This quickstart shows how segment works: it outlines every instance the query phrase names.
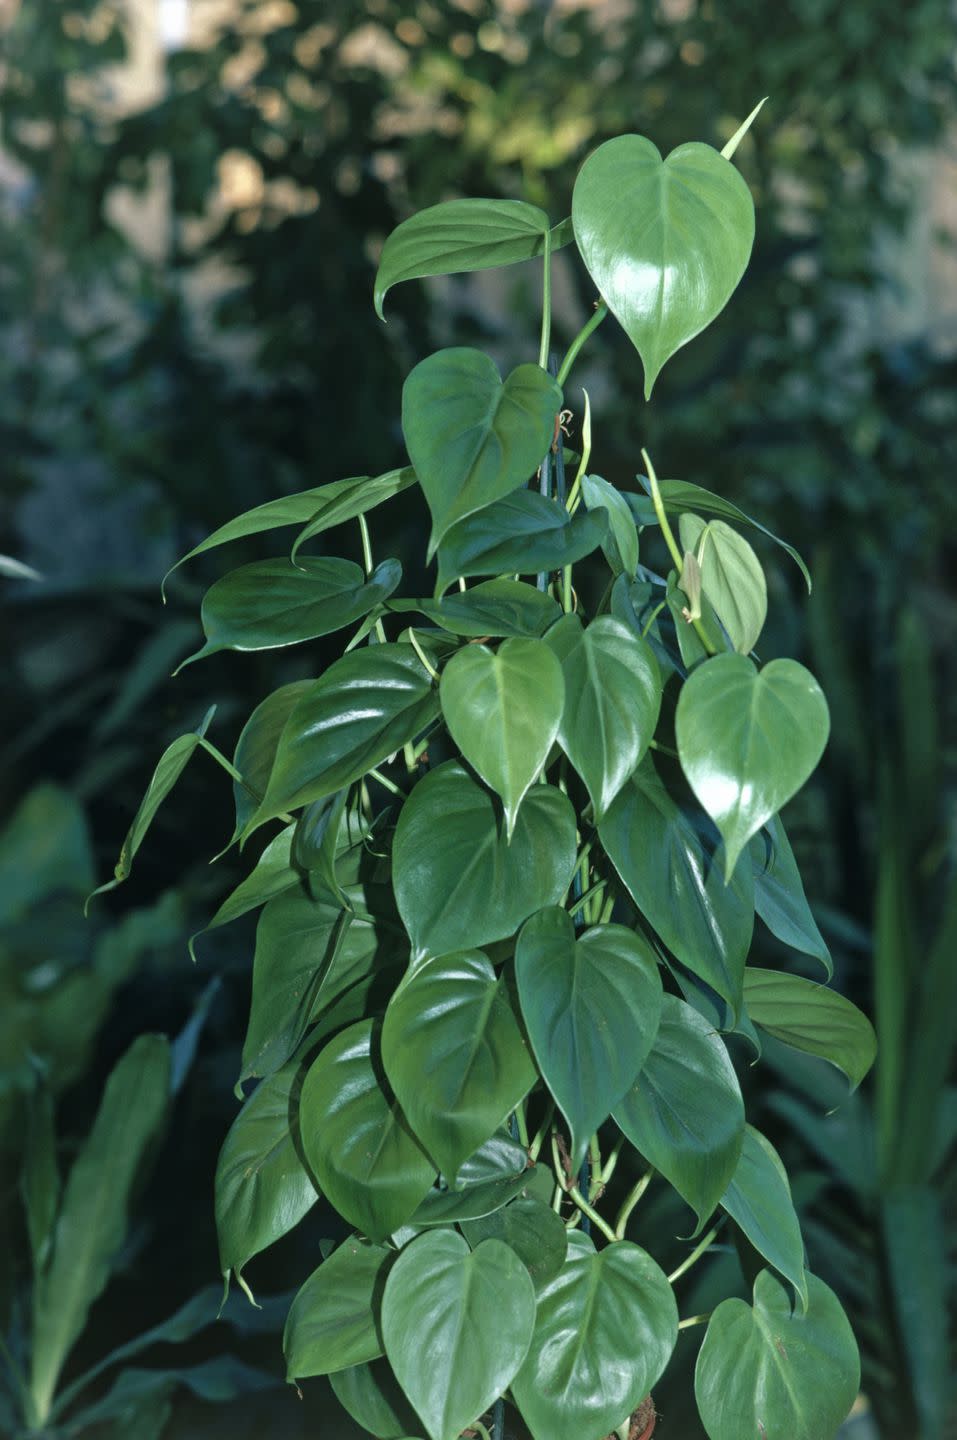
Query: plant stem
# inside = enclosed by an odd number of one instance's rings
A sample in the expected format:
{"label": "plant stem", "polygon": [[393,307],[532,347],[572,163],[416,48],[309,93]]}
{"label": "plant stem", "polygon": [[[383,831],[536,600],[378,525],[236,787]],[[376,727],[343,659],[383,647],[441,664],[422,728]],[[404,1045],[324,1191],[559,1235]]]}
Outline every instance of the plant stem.
{"label": "plant stem", "polygon": [[589,1152],[590,1178],[588,1197],[590,1203],[594,1202],[600,1195],[604,1187],[602,1158],[597,1133],[591,1137]]}
{"label": "plant stem", "polygon": [[602,299],[597,302],[594,313],[574,338],[563,360],[557,375],[558,385],[563,386],[578,354],[590,336],[602,322],[609,312],[606,302]]}
{"label": "plant stem", "polygon": [[598,881],[587,891],[575,901],[568,911],[569,917],[574,917],[590,900],[597,892],[603,891],[607,884],[607,880],[603,879]]}
{"label": "plant stem", "polygon": [[666,755],[673,759],[679,759],[678,751],[666,745],[660,743],[652,739],[649,743],[649,748]]}
{"label": "plant stem", "polygon": [[553,1101],[549,1100],[542,1123],[528,1147],[529,1158],[534,1162],[538,1157],[552,1121],[555,1107]]}
{"label": "plant stem", "polygon": [[374,779],[387,790],[398,797],[405,798],[405,794],[398,785],[386,777],[376,768],[370,768],[367,772],[368,776]]}
{"label": "plant stem", "polygon": [[582,454],[575,480],[566,502],[566,508],[570,514],[574,513],[579,502],[579,493],[583,477],[587,470],[592,448],[592,432],[591,423],[590,400],[587,390],[582,386],[582,392],[585,398],[585,407],[582,425]]}
{"label": "plant stem", "polygon": [[718,1234],[720,1227],[720,1222],[708,1232],[691,1253],[667,1278],[671,1285],[684,1274],[703,1256]]}
{"label": "plant stem", "polygon": [[679,1331],[685,1329],[701,1324],[705,1323],[710,1319],[712,1311],[696,1315],[683,1320],[679,1321],[678,1327]]}
{"label": "plant stem", "polygon": [[641,1199],[655,1172],[652,1166],[647,1171],[632,1188],[622,1205],[615,1224],[615,1235],[617,1239],[623,1239],[629,1218],[635,1207]]}
{"label": "plant stem", "polygon": [[[374,567],[368,523],[364,514],[360,514],[358,518],[360,529],[364,567],[367,577],[371,575]],[[386,643],[386,635],[381,618],[376,620],[374,629],[379,643]]]}
{"label": "plant stem", "polygon": [[547,367],[551,327],[551,233],[549,229],[545,234],[544,255],[543,290],[543,301],[539,364],[543,370]]}
{"label": "plant stem", "polygon": [[529,1145],[529,1138],[524,1105],[523,1101],[514,1112],[514,1116],[518,1131],[518,1139],[527,1152]]}
{"label": "plant stem", "polygon": [[619,1238],[611,1227],[604,1219],[585,1199],[577,1184],[566,1192],[578,1208],[608,1240],[614,1242]]}
{"label": "plant stem", "polygon": [[617,1166],[617,1163],[624,1146],[624,1135],[619,1135],[605,1164],[601,1174],[601,1180],[603,1185],[607,1186],[611,1179]]}
{"label": "plant stem", "polygon": [[[646,450],[642,449],[641,454],[647,470],[655,513],[679,577],[683,568],[683,558],[676,541],[665,511],[656,474],[651,460]],[[692,622],[700,640],[709,656],[717,653],[700,619],[695,618]]]}
{"label": "plant stem", "polygon": [[[467,1428],[478,1432],[482,1440],[492,1440],[488,1430],[480,1420],[475,1420]],[[494,1415],[493,1409],[493,1431],[496,1429],[498,1417]],[[496,1406],[502,1405],[501,1399],[496,1402]]]}
{"label": "plant stem", "polygon": [[409,635],[410,641],[424,667],[436,683],[440,678],[439,674],[428,659],[419,642],[412,627],[409,627]]}

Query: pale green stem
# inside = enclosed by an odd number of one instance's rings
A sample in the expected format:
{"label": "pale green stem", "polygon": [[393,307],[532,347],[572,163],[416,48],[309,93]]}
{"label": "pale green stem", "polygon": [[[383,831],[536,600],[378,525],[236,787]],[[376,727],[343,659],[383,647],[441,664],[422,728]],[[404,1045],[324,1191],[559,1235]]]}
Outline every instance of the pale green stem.
{"label": "pale green stem", "polygon": [[712,1312],[705,1312],[680,1321],[678,1325],[679,1331],[685,1329],[708,1322],[710,1320]]}
{"label": "pale green stem", "polygon": [[645,1192],[655,1172],[652,1166],[647,1171],[635,1185],[626,1197],[619,1212],[615,1226],[615,1234],[617,1239],[623,1239],[630,1216]]}
{"label": "pale green stem", "polygon": [[624,1146],[625,1140],[623,1135],[619,1135],[606,1162],[601,1174],[601,1181],[603,1185],[607,1186],[613,1175]]}
{"label": "pale green stem", "polygon": [[674,749],[652,739],[649,743],[650,748],[668,756],[673,759],[679,759],[678,752]]}
{"label": "pale green stem", "polygon": [[[358,518],[360,529],[362,545],[363,560],[367,578],[371,575],[374,567],[369,530],[365,515],[361,513]],[[381,617],[375,621],[375,631],[380,643],[386,643],[386,636]]]}
{"label": "pale green stem", "polygon": [[588,1196],[589,1202],[595,1202],[603,1188],[603,1165],[597,1132],[591,1138],[589,1149],[590,1171],[589,1195]]}
{"label": "pale green stem", "polygon": [[422,648],[415,634],[415,630],[410,627],[408,631],[411,643],[423,665],[434,681],[438,682],[440,678],[439,674],[429,660]]}
{"label": "pale green stem", "polygon": [[[653,464],[646,450],[642,449],[641,454],[647,470],[655,513],[679,577],[683,567],[683,557],[676,541],[666,514]],[[708,655],[713,655],[717,652],[700,620],[696,617],[692,623]]]}
{"label": "pale green stem", "polygon": [[667,1278],[672,1285],[692,1267],[704,1254],[713,1242],[717,1235],[720,1228],[720,1224],[713,1227],[703,1238],[691,1253]]}
{"label": "pale green stem", "polygon": [[387,790],[398,797],[405,798],[405,794],[398,785],[386,777],[376,768],[371,768],[367,771],[367,775],[374,779]]}
{"label": "pale green stem", "polygon": [[605,300],[600,300],[596,305],[595,311],[573,340],[564,358],[556,378],[559,385],[563,387],[574,362],[583,346],[608,314],[608,308]]}
{"label": "pale green stem", "polygon": [[598,892],[603,891],[607,884],[606,880],[603,879],[596,882],[593,886],[574,902],[568,911],[569,917],[574,917],[591,899]]}
{"label": "pale green stem", "polygon": [[547,1134],[548,1134],[554,1112],[554,1102],[549,1100],[542,1123],[528,1147],[529,1157],[534,1163],[537,1159]]}
{"label": "pale green stem", "polygon": [[543,303],[539,363],[541,369],[547,369],[551,327],[551,232],[547,229],[544,240]]}
{"label": "pale green stem", "polygon": [[566,501],[566,508],[571,515],[577,508],[582,480],[587,470],[592,448],[592,432],[591,423],[590,400],[587,390],[583,389],[583,393],[585,397],[585,408],[582,425],[582,454],[575,480]]}
{"label": "pale green stem", "polygon": [[666,607],[666,601],[662,601],[654,610],[642,630],[641,634],[642,638],[646,638],[651,628],[658,616]]}
{"label": "pale green stem", "polygon": [[529,1139],[524,1102],[517,1107],[514,1113],[519,1134],[519,1140],[523,1147],[528,1151]]}
{"label": "pale green stem", "polygon": [[585,1199],[576,1185],[566,1192],[576,1206],[607,1239],[614,1242],[619,1238],[611,1227],[598,1212]]}
{"label": "pale green stem", "polygon": [[488,1430],[480,1420],[474,1420],[466,1429],[473,1430],[478,1432],[482,1440],[492,1440]]}

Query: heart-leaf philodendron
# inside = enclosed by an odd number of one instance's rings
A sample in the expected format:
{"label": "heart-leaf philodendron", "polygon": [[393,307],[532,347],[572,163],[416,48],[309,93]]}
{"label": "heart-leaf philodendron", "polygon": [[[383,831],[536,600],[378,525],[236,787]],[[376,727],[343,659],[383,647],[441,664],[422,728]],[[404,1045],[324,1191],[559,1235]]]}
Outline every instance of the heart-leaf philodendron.
{"label": "heart-leaf philodendron", "polygon": [[[757,913],[779,943],[830,968],[779,813],[816,767],[828,736],[828,708],[814,677],[794,660],[754,656],[774,587],[763,570],[768,544],[798,553],[729,500],[688,481],[658,482],[648,456],[634,457],[646,494],[627,495],[582,466],[565,480],[562,409],[570,368],[609,310],[638,350],[648,396],[671,356],[719,315],[744,273],[755,237],[751,191],[728,156],[695,141],[663,157],[649,139],[631,134],[602,144],[580,169],[569,223],[522,202],[473,199],[438,204],[401,224],[383,248],[374,304],[399,282],[539,260],[568,245],[596,285],[596,307],[556,375],[548,372],[550,285],[546,285],[540,349],[505,375],[479,349],[447,348],[422,360],[405,381],[401,419],[410,465],[377,478],[335,480],[293,497],[268,499],[190,552],[298,525],[293,549],[223,575],[203,600],[204,654],[296,647],[307,676],[281,685],[253,711],[228,762],[205,735],[212,715],[163,754],[108,889],[125,880],[158,808],[198,749],[224,764],[234,788],[237,841],[269,826],[258,862],[212,917],[217,927],[261,907],[240,1083],[258,1080],[225,1141],[215,1185],[222,1268],[229,1281],[319,1205],[335,1209],[349,1232],[302,1282],[289,1313],[284,1344],[289,1380],[324,1374],[355,1421],[383,1440],[454,1440],[509,1396],[534,1440],[594,1440],[624,1426],[666,1369],[676,1344],[683,1291],[635,1241],[644,1188],[672,1186],[704,1228],[727,1223],[758,1266],[751,1303],[729,1298],[714,1309],[698,1359],[695,1395],[710,1440],[831,1440],[857,1392],[857,1348],[836,1298],[809,1272],[786,1171],[774,1147],[747,1123],[738,1072],[744,1055],[721,1032],[776,1039],[776,1060],[800,1050],[833,1062],[858,1085],[875,1054],[867,1019],[824,985],[748,963]],[[397,560],[374,556],[379,507],[418,483],[432,521],[407,572],[436,571],[410,591]],[[359,522],[363,565],[329,552],[337,526]],[[344,632],[338,657],[311,675],[305,642]],[[70,1248],[69,1193],[53,1249]],[[581,449],[592,453],[590,411]],[[321,533],[323,555],[304,553]]]}

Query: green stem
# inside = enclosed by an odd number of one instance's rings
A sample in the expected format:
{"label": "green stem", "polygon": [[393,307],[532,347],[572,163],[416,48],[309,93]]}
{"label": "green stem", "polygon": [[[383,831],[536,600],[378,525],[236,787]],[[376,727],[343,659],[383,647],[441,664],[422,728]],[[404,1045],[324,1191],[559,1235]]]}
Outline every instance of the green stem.
{"label": "green stem", "polygon": [[542,369],[547,369],[551,327],[551,233],[549,229],[545,234],[544,242],[543,303],[540,347],[539,364]]}
{"label": "green stem", "polygon": [[578,333],[571,343],[558,372],[557,379],[559,385],[563,387],[569,373],[582,347],[608,314],[608,306],[603,299],[597,302],[594,313]]}
{"label": "green stem", "polygon": [[553,1101],[549,1100],[542,1123],[528,1147],[529,1157],[534,1163],[537,1159],[547,1134],[548,1134],[555,1108]]}
{"label": "green stem", "polygon": [[527,1152],[529,1144],[529,1139],[524,1102],[517,1107],[514,1113],[519,1135],[519,1140],[523,1147]]}
{"label": "green stem", "polygon": [[569,916],[573,918],[591,899],[597,892],[603,891],[607,884],[607,880],[603,879],[598,881],[588,890],[574,902],[568,911]]}
{"label": "green stem", "polygon": [[623,1240],[630,1216],[645,1192],[655,1172],[652,1166],[647,1171],[632,1188],[622,1205],[615,1224],[615,1237]]}
{"label": "green stem", "polygon": [[692,1267],[704,1254],[713,1242],[720,1230],[720,1222],[708,1232],[691,1253],[667,1278],[672,1285]]}
{"label": "green stem", "polygon": [[367,776],[374,779],[387,790],[398,797],[405,799],[405,794],[398,785],[386,777],[376,768],[370,768],[367,772]]}
{"label": "green stem", "polygon": [[478,1431],[482,1440],[493,1440],[488,1430],[481,1421],[476,1419],[466,1429]]}
{"label": "green stem", "polygon": [[599,1196],[603,1188],[603,1165],[597,1132],[591,1138],[589,1149],[590,1173],[589,1193],[588,1198],[590,1203],[595,1201]]}
{"label": "green stem", "polygon": [[439,674],[430,662],[422,648],[415,634],[414,628],[410,627],[408,632],[411,643],[423,665],[434,681],[438,682],[440,678]]}
{"label": "green stem", "polygon": [[607,1186],[613,1175],[624,1146],[625,1140],[623,1135],[619,1135],[606,1162],[601,1174],[601,1181],[603,1185]]}
{"label": "green stem", "polygon": [[[641,454],[647,470],[655,513],[679,577],[683,568],[683,557],[676,541],[665,511],[655,470],[647,451],[642,449]],[[700,619],[694,618],[692,623],[708,655],[713,655],[717,653]]]}
{"label": "green stem", "polygon": [[710,1320],[712,1312],[705,1312],[680,1321],[678,1325],[679,1331],[685,1329],[708,1322]]}
{"label": "green stem", "polygon": [[649,743],[649,748],[655,750],[676,760],[680,758],[677,751],[670,747],[652,739]]}
{"label": "green stem", "polygon": [[587,470],[592,448],[592,432],[591,423],[590,400],[587,390],[582,387],[582,392],[585,398],[585,407],[582,425],[582,454],[575,480],[566,501],[566,508],[570,514],[574,514],[579,502],[579,494],[582,480]]}
{"label": "green stem", "polygon": [[663,601],[657,606],[656,606],[641,632],[641,637],[646,638],[651,628],[661,611],[666,608],[667,602]]}
{"label": "green stem", "polygon": [[566,1192],[575,1205],[608,1240],[614,1242],[619,1238],[614,1230],[583,1196],[577,1185]]}
{"label": "green stem", "polygon": [[[364,514],[359,514],[358,519],[360,528],[364,566],[367,577],[371,575],[374,567],[368,523]],[[380,643],[386,643],[386,635],[381,618],[375,621],[375,633]]]}

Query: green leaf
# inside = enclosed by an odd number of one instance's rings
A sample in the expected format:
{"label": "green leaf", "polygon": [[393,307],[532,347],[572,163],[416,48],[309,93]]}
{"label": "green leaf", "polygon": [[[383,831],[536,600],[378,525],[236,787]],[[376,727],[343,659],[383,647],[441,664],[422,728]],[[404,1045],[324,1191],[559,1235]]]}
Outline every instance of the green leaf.
{"label": "green leaf", "polygon": [[351,835],[360,844],[366,831],[358,815],[346,811],[349,794],[348,786],[305,807],[296,822],[290,853],[291,861],[296,868],[309,874],[309,887],[315,898],[333,901],[342,908],[350,908],[337,873],[337,849],[344,833],[347,842]]}
{"label": "green leaf", "polygon": [[361,476],[330,483],[290,496],[283,496],[256,507],[224,524],[179,560],[167,573],[163,581],[164,599],[166,582],[174,571],[187,561],[211,549],[238,539],[295,524],[306,525],[324,515],[329,526],[365,512],[414,483],[415,475],[410,466],[373,478]]}
{"label": "green leaf", "polygon": [[434,1181],[435,1169],[412,1134],[392,1094],[385,1086],[372,1020],[364,1020],[347,1028],[324,1047],[306,1076],[300,1100],[300,1127],[304,1152],[326,1197],[351,1224],[374,1240],[384,1239],[408,1220]]}
{"label": "green leaf", "polygon": [[948,1251],[942,1192],[929,1186],[905,1186],[884,1195],[881,1208],[882,1233],[898,1330],[907,1360],[910,1383],[920,1421],[920,1433],[924,1440],[942,1440],[946,1433],[948,1404],[953,1391],[949,1314],[951,1289],[948,1269],[940,1260]]}
{"label": "green leaf", "polygon": [[336,493],[325,496],[296,538],[289,557],[296,563],[299,549],[311,539],[335,525],[364,514],[414,484],[417,478],[413,467],[407,466],[373,478],[359,477],[354,480],[340,483]]}
{"label": "green leaf", "polygon": [[412,1217],[412,1223],[417,1226],[446,1225],[482,1218],[497,1211],[531,1186],[537,1173],[546,1167],[542,1166],[529,1168],[527,1152],[506,1132],[500,1131],[481,1146],[459,1169],[457,1178],[458,1190],[438,1187],[430,1191]]}
{"label": "green leaf", "polygon": [[624,573],[628,578],[634,578],[639,558],[639,547],[637,530],[628,506],[620,491],[598,475],[585,475],[582,480],[582,495],[587,509],[592,512],[606,510],[609,521],[609,538],[602,547],[614,574]]}
{"label": "green leaf", "polygon": [[454,760],[436,768],[419,781],[400,813],[393,848],[393,884],[400,914],[411,939],[415,958],[475,948],[511,936],[531,913],[561,900],[573,876],[576,854],[576,820],[568,799],[552,786],[538,785],[529,793],[519,813],[510,843],[506,839],[492,796]]}
{"label": "green leaf", "polygon": [[532,1195],[524,1195],[512,1200],[509,1204],[490,1215],[462,1223],[462,1230],[473,1249],[484,1240],[493,1238],[503,1241],[516,1253],[528,1271],[537,1290],[554,1278],[562,1269],[568,1249],[568,1233],[560,1217],[542,1200]]}
{"label": "green leaf", "polygon": [[531,917],[522,928],[516,948],[515,967],[522,1012],[539,1068],[571,1131],[573,1167],[580,1167],[589,1139],[634,1082],[651,1049],[661,1016],[662,988],[656,958],[645,940],[621,925],[595,925],[576,940],[573,922],[565,910],[554,906]]}
{"label": "green leaf", "polygon": [[282,647],[323,636],[353,623],[394,592],[402,575],[398,560],[385,560],[367,580],[360,566],[342,559],[307,557],[298,566],[286,559],[273,559],[245,565],[219,579],[206,593],[200,610],[207,643],[178,668],[225,649],[252,651]]}
{"label": "green leaf", "polygon": [[220,1355],[195,1365],[168,1369],[145,1369],[133,1367],[121,1372],[106,1395],[89,1407],[71,1415],[68,1430],[73,1436],[115,1418],[119,1421],[115,1435],[121,1440],[133,1435],[158,1435],[161,1431],[151,1428],[139,1429],[152,1402],[162,1401],[181,1386],[205,1401],[222,1404],[239,1396],[264,1390],[278,1384],[276,1375],[248,1366],[230,1355]]}
{"label": "green leaf", "polygon": [[773,816],[764,828],[765,833],[756,834],[748,844],[754,879],[756,912],[777,939],[802,953],[810,955],[819,960],[830,978],[834,971],[829,950],[819,930],[807,901],[800,875],[786,832],[779,816]]}
{"label": "green leaf", "polygon": [[399,987],[387,1008],[382,1031],[382,1055],[386,1073],[410,1126],[453,1187],[461,1164],[494,1133],[530,1090],[538,1076],[509,1000],[508,990],[482,952],[473,950],[433,959],[416,968]]}
{"label": "green leaf", "polygon": [[664,995],[661,1019],[654,1045],[634,1085],[614,1111],[614,1118],[627,1138],[674,1187],[696,1213],[700,1228],[724,1195],[734,1175],[740,1157],[745,1126],[744,1106],[737,1077],[722,1039],[692,1007],[672,996]]}
{"label": "green leaf", "polygon": [[181,736],[172,742],[163,753],[155,769],[146,792],[124,840],[114,871],[114,879],[93,890],[93,896],[111,891],[128,878],[135,857],[161,805],[175,785],[192,755],[204,736],[215,711],[214,706],[209,709],[197,730]]}
{"label": "green leaf", "polygon": [[645,1251],[628,1242],[618,1242],[597,1254],[589,1238],[574,1230],[569,1236],[568,1256],[559,1274],[539,1291],[537,1317],[528,1357],[512,1384],[512,1394],[534,1440],[582,1440],[583,1436],[605,1436],[624,1421],[662,1375],[677,1340],[678,1315],[673,1293],[662,1271]]}
{"label": "green leaf", "polygon": [[860,1380],[859,1353],[846,1317],[833,1292],[818,1278],[808,1274],[809,1305],[806,1312],[793,1311],[788,1291],[768,1270],[762,1270],[755,1281],[753,1307],[739,1299],[724,1300],[713,1313],[696,1364],[695,1391],[699,1412],[710,1440],[740,1440],[746,1436],[764,1437],[768,1440],[833,1440],[855,1400]]}
{"label": "green leaf", "polygon": [[463,592],[454,592],[437,601],[428,599],[392,601],[388,608],[396,612],[418,612],[450,633],[466,637],[530,637],[542,635],[561,614],[561,608],[551,596],[526,583],[505,578],[500,578],[481,583]]}
{"label": "green leaf", "polygon": [[601,511],[589,512],[580,510],[572,517],[562,504],[533,490],[520,490],[466,517],[448,530],[438,549],[437,597],[457,577],[549,572],[577,562],[595,550],[607,534],[607,516]]}
{"label": "green leaf", "polygon": [[596,819],[600,820],[640,762],[655,732],[661,701],[661,680],[658,665],[649,647],[620,620],[609,615],[601,616],[584,628],[576,615],[567,615],[549,630],[546,641],[560,659],[565,685],[565,702],[558,734],[559,743],[587,787]]}
{"label": "green leaf", "polygon": [[[689,599],[679,585],[677,573],[672,570],[667,577],[666,592],[666,603],[672,618],[682,662],[689,671],[706,659],[709,653],[688,617],[690,612]],[[721,653],[727,650],[729,643],[718,621],[713,608],[706,597],[702,596],[700,622],[714,652]]]}
{"label": "green leaf", "polygon": [[716,824],[725,842],[725,877],[729,880],[746,843],[801,788],[820,760],[830,731],[827,702],[812,674],[794,660],[775,659],[758,671],[746,656],[725,654],[713,657],[695,669],[682,688],[676,709],[675,734],[682,769],[700,802]]}
{"label": "green leaf", "polygon": [[333,663],[317,682],[309,685],[290,714],[282,733],[265,798],[251,824],[255,825],[330,794],[350,784],[425,729],[438,712],[439,702],[429,674],[410,644],[381,644],[359,648]]}
{"label": "green leaf", "polygon": [[233,788],[236,812],[236,822],[233,839],[238,839],[260,806],[265,795],[276,757],[279,740],[286,722],[297,702],[313,686],[310,680],[300,680],[280,687],[257,706],[241,732],[233,758],[233,764],[242,776],[245,783],[234,782]]}
{"label": "green leaf", "polygon": [[20,1191],[24,1206],[34,1275],[39,1275],[44,1268],[52,1243],[60,1193],[60,1179],[57,1161],[54,1101],[51,1091],[44,1085],[38,1084],[30,1094],[27,1104],[27,1119],[20,1179]]}
{"label": "green leaf", "polygon": [[[688,511],[715,516],[754,528],[784,550],[793,560],[800,570],[810,592],[812,587],[810,573],[798,551],[726,499],[695,484],[681,480],[665,479],[659,481],[659,490],[666,513],[680,515]],[[639,525],[656,524],[657,518],[649,500],[629,492],[624,492]],[[638,479],[650,497],[650,481],[642,474]]]}
{"label": "green leaf", "polygon": [[330,1377],[330,1385],[338,1401],[352,1418],[366,1431],[381,1440],[400,1440],[423,1433],[422,1423],[409,1404],[387,1360],[383,1358],[370,1363],[335,1372]]}
{"label": "green leaf", "polygon": [[384,1353],[378,1323],[378,1306],[386,1269],[393,1252],[353,1236],[343,1242],[308,1278],[298,1292],[288,1313],[283,1340],[288,1382],[295,1383],[295,1379],[327,1374],[374,1360]]}
{"label": "green leaf", "polygon": [[561,665],[547,644],[537,639],[508,639],[495,652],[484,645],[468,645],[455,654],[442,672],[440,691],[442,709],[450,735],[466,760],[503,801],[507,835],[510,841],[521,802],[544,765],[559,730],[565,696]]}
{"label": "green leaf", "polygon": [[694,514],[685,512],[679,520],[682,550],[694,553],[700,569],[702,589],[728,634],[735,650],[747,656],[757,643],[767,615],[767,589],[764,573],[756,554],[746,540],[722,520],[716,519],[706,523]]}
{"label": "green leaf", "polygon": [[93,1126],[69,1173],[47,1267],[37,1278],[34,1293],[33,1338],[30,1390],[34,1409],[42,1424],[47,1415],[62,1365],[84,1326],[90,1307],[106,1285],[114,1261],[126,1237],[129,1198],[143,1159],[165,1120],[169,1096],[169,1046],[164,1036],[142,1035],[131,1045],[109,1075]]}
{"label": "green leaf", "polygon": [[220,1151],[215,1178],[215,1212],[221,1272],[226,1279],[233,1271],[239,1278],[247,1262],[294,1228],[319,1198],[313,1179],[298,1154],[295,1132],[298,1122],[300,1062],[296,1059],[260,1083],[234,1119]]}
{"label": "green leaf", "polygon": [[292,888],[302,888],[302,876],[291,866],[291,847],[295,826],[290,824],[277,834],[267,845],[253,870],[223,901],[200,935],[229,923]]}
{"label": "green leaf", "polygon": [[405,381],[402,400],[402,426],[408,452],[429,506],[433,523],[426,559],[431,560],[440,541],[453,524],[523,486],[538,467],[553,438],[556,416],[561,408],[562,394],[555,380],[536,364],[520,364],[503,382],[493,361],[481,351],[460,347],[439,351],[417,364]]}
{"label": "green leaf", "polygon": [[[523,201],[470,198],[445,202],[421,210],[397,226],[384,244],[375,283],[375,310],[381,320],[385,296],[393,285],[410,279],[478,271],[513,264],[543,254],[550,220],[543,211]],[[550,250],[557,250],[572,239],[563,225],[551,230]]]}
{"label": "green leaf", "polygon": [[420,1415],[431,1440],[456,1440],[462,1430],[504,1392],[525,1359],[535,1322],[535,1292],[528,1272],[514,1252],[502,1242],[491,1238],[472,1251],[462,1237],[450,1230],[435,1230],[418,1237],[399,1254],[387,1278],[382,1305],[382,1328],[387,1356],[411,1404]]}
{"label": "green leaf", "polygon": [[572,212],[576,241],[593,281],[639,352],[644,367],[646,400],[662,367],[673,354],[707,326],[725,306],[747,267],[754,236],[754,206],[746,183],[732,165],[707,145],[692,142],[676,148],[664,161],[656,147],[644,137],[626,134],[604,143],[585,161],[575,184]]}
{"label": "green leaf", "polygon": [[793,1048],[821,1057],[842,1070],[855,1090],[873,1065],[876,1055],[876,1040],[871,1023],[859,1009],[843,996],[825,986],[797,976],[748,966],[745,973],[744,992],[747,1011],[754,1024]]}
{"label": "green leaf", "polygon": [[695,805],[678,805],[648,756],[617,797],[599,826],[601,843],[641,912],[680,962],[706,982],[737,1012],[740,1003],[745,963],[753,931],[753,881],[749,867],[738,867],[727,885],[720,874],[717,833]]}
{"label": "green leaf", "polygon": [[799,1221],[793,1205],[787,1173],[775,1149],[759,1131],[747,1124],[738,1163],[731,1182],[721,1199],[721,1205],[741,1229],[758,1252],[795,1287],[806,1310],[808,1299],[803,1240]]}

